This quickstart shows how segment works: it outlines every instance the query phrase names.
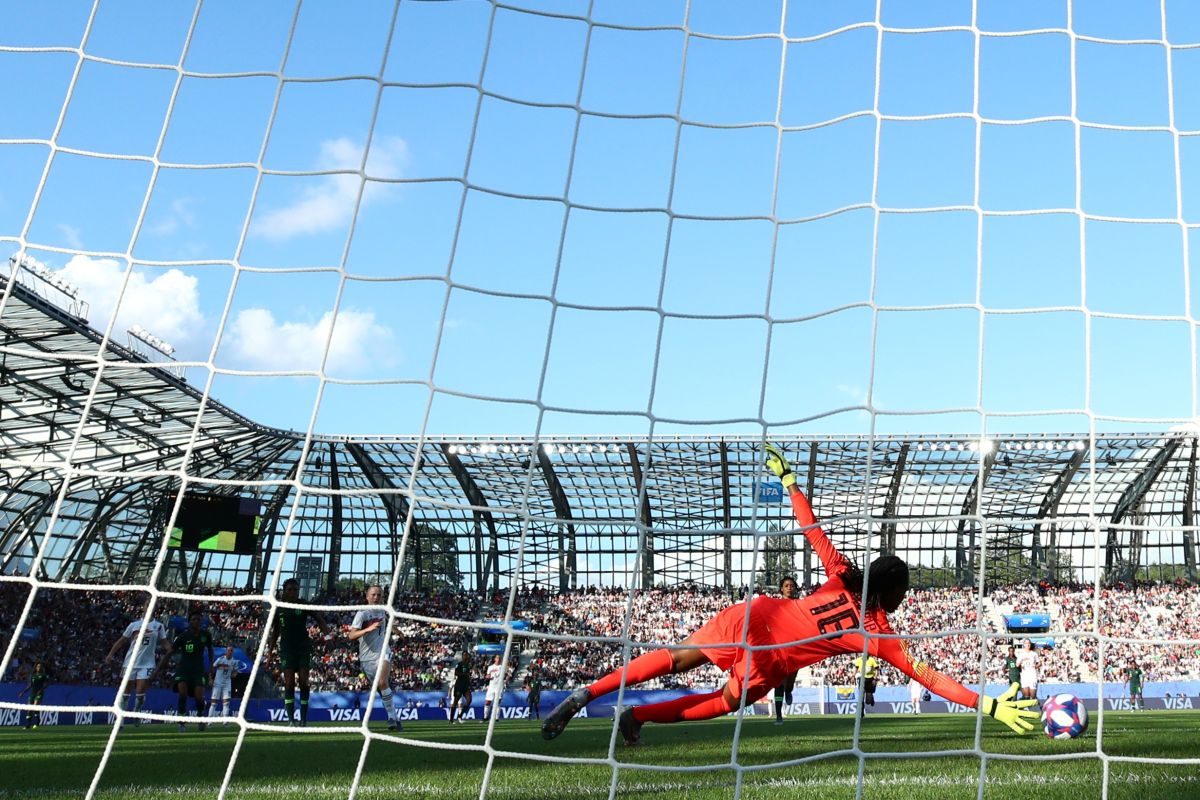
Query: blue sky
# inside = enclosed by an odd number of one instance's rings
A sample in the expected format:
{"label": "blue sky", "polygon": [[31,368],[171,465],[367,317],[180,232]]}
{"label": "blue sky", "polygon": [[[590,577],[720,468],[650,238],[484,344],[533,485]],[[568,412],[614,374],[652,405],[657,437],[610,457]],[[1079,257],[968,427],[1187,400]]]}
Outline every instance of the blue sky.
{"label": "blue sky", "polygon": [[[1161,5],[1157,2],[892,2],[849,2],[828,3],[728,2],[415,2],[391,3],[203,3],[169,3],[102,0],[71,2],[0,9],[0,249],[5,256],[23,247],[77,286],[92,304],[91,323],[122,341],[134,323],[174,343],[179,359],[213,363],[213,396],[267,425],[336,433],[605,434],[769,432],[855,433],[1127,430],[1170,427],[1194,419],[1200,158],[1200,8],[1179,0]],[[316,370],[333,331],[323,379],[257,374]],[[188,380],[203,387],[208,370],[194,367]]]}

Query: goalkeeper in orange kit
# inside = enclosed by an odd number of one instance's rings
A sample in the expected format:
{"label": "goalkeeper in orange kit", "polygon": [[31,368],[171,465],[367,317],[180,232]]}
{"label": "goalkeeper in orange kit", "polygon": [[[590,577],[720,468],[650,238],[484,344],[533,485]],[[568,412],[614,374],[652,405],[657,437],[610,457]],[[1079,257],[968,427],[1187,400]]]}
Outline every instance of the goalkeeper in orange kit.
{"label": "goalkeeper in orange kit", "polygon": [[[997,698],[980,695],[912,657],[903,640],[878,636],[893,634],[886,615],[899,607],[909,588],[908,566],[902,559],[888,554],[873,561],[866,575],[834,547],[816,521],[809,501],[797,486],[795,477],[783,453],[768,443],[766,464],[789,493],[796,519],[823,564],[828,580],[804,600],[762,597],[751,598],[749,615],[743,602],[723,610],[675,648],[651,651],[568,696],[546,719],[542,726],[543,739],[556,739],[576,713],[594,699],[618,690],[623,678],[627,687],[669,674],[682,673],[710,663],[731,673],[723,688],[709,694],[694,694],[663,702],[624,709],[618,723],[626,744],[637,744],[644,722],[669,723],[718,717],[759,700],[796,670],[838,654],[868,654],[886,661],[952,703],[980,709],[1020,734],[1032,729],[1039,713],[1025,709],[1033,700],[1012,701],[1015,686]],[[866,589],[865,615],[860,619]],[[770,649],[746,648],[781,645]]]}

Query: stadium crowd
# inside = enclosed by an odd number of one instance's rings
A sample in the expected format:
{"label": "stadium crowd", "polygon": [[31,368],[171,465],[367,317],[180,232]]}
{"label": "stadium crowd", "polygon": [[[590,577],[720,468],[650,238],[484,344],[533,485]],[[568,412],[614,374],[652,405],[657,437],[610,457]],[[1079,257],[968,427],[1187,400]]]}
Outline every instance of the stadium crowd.
{"label": "stadium crowd", "polygon": [[[1059,597],[1062,613],[1061,626],[1066,630],[1094,632],[1118,639],[1196,639],[1196,622],[1200,617],[1200,587],[1179,583],[1102,588],[1099,597],[1100,619],[1098,629],[1094,622],[1096,604],[1093,586],[1086,586],[1064,589]],[[1170,645],[1141,642],[1114,641],[1110,639],[1104,642],[1105,679],[1118,681],[1120,672],[1134,662],[1142,667],[1147,681],[1175,680],[1182,676],[1200,677],[1200,648],[1194,645]],[[1094,675],[1099,670],[1101,646],[1099,638],[1085,637],[1080,640],[1083,662]]]}
{"label": "stadium crowd", "polygon": [[[987,647],[984,675],[987,681],[1002,681],[1006,679],[1005,659],[1009,646],[1022,647],[1027,635],[985,639],[976,633],[938,635],[944,631],[973,629],[978,625],[980,607],[976,590],[968,588],[911,589],[902,606],[890,617],[895,633],[913,636],[906,644],[915,658],[967,685],[979,682],[982,648]],[[1003,615],[1010,613],[1051,613],[1049,605],[1033,586],[1014,586],[995,589],[984,601],[982,629],[989,633],[1003,632]],[[1072,642],[1064,641],[1058,648],[1039,648],[1039,672],[1044,682],[1075,682],[1084,678]],[[832,685],[849,685],[856,683],[857,675],[851,657],[838,657],[816,667],[818,679]],[[908,682],[908,677],[885,664],[877,676],[878,685],[900,685]]]}
{"label": "stadium crowd", "polygon": [[[532,651],[531,667],[539,673],[545,686],[563,688],[588,682],[620,665],[622,661],[622,644],[618,642],[595,642],[594,637],[623,637],[628,609],[628,640],[654,646],[681,641],[731,602],[726,590],[703,587],[657,588],[637,593],[629,604],[629,590],[591,587],[580,591],[538,597],[537,607],[517,604],[532,630],[557,636],[592,637],[584,640],[531,638],[528,645]],[[667,688],[715,685],[721,681],[719,669],[710,665],[685,674],[669,676],[643,684],[639,688]],[[646,648],[634,648],[634,656]]]}
{"label": "stadium crowd", "polygon": [[[23,681],[35,663],[41,661],[48,665],[55,682],[74,684],[100,684],[112,682],[116,676],[104,662],[106,650],[120,635],[135,612],[140,611],[146,594],[138,592],[43,589],[39,591],[21,633],[6,679]],[[11,638],[27,597],[27,588],[18,584],[0,583],[0,613],[5,644]]]}
{"label": "stadium crowd", "polygon": [[[913,589],[891,620],[897,633],[912,635],[907,644],[915,656],[965,684],[978,683],[982,648],[986,643],[985,676],[988,681],[1004,680],[1009,637],[985,639],[977,634],[937,634],[975,627],[981,610],[983,630],[1002,633],[1004,613],[1048,613],[1057,646],[1038,650],[1041,682],[1094,681],[1100,666],[1100,635],[1113,638],[1104,641],[1105,679],[1120,682],[1127,667],[1136,660],[1149,681],[1200,679],[1200,649],[1193,645],[1163,645],[1119,639],[1192,639],[1200,610],[1200,587],[1177,582],[1101,588],[1099,631],[1094,623],[1096,605],[1093,586],[1012,585],[995,589],[980,603],[973,589]],[[517,592],[513,618],[527,621],[531,635],[516,636],[508,673],[508,685],[534,671],[546,689],[575,687],[623,663],[623,639],[634,643],[632,653],[682,640],[734,599],[724,589],[686,586],[638,591],[592,587],[562,594],[534,588]],[[82,586],[79,590],[44,589],[39,592],[4,679],[21,681],[37,659],[51,664],[55,683],[110,684],[118,679],[121,664],[104,665],[103,654],[131,620],[139,617],[148,594],[137,592],[97,590]],[[393,687],[403,690],[446,691],[450,670],[464,649],[474,645],[478,628],[457,623],[504,616],[508,594],[486,597],[468,592],[399,593],[394,606],[402,615],[392,632]],[[200,609],[220,644],[232,643],[256,653],[269,611],[264,601],[219,599],[230,590],[215,590],[212,600],[160,599],[155,616],[166,621],[182,620],[190,609]],[[329,610],[325,635],[312,628],[314,690],[366,690],[369,681],[359,668],[356,648],[346,638],[354,612]],[[0,647],[13,636],[29,590],[23,583],[0,583]],[[840,657],[812,666],[809,680],[835,685],[855,684],[856,676],[851,657]],[[668,676],[645,688],[712,687],[724,682],[715,666],[677,676]],[[490,658],[474,658],[474,690],[482,691]],[[904,675],[885,666],[876,679],[883,685],[904,683]],[[362,603],[357,594],[341,594],[319,602],[325,606]],[[268,676],[278,673],[277,654],[272,653],[265,664]],[[1019,645],[1026,636],[1011,637]]]}

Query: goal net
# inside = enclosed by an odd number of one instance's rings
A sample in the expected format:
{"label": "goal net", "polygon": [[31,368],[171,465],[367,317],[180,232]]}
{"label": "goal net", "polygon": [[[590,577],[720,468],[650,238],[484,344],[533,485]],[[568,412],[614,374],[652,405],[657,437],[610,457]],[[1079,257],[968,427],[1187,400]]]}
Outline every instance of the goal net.
{"label": "goal net", "polygon": [[[207,781],[222,798],[254,791],[500,797],[708,792],[715,796],[889,792],[886,786],[984,792],[1033,780],[1064,792],[1191,784],[1200,751],[1145,752],[1114,712],[1185,708],[1200,696],[1194,511],[1197,452],[1196,319],[1191,306],[1200,68],[1200,14],[1187,3],[792,3],[555,1],[136,5],[101,0],[69,9],[0,9],[0,66],[8,112],[0,126],[0,333],[0,720],[103,726],[88,798],[134,790],[132,737],[203,722],[236,726]],[[788,719],[789,747],[767,737],[773,704],[742,704],[704,748],[625,749],[614,718],[621,708],[721,686],[716,667],[620,689],[559,741],[545,742],[527,719],[529,688],[543,684],[542,716],[568,691],[686,636],[718,611],[793,580],[808,592],[826,575],[764,462],[764,443],[779,442],[835,546],[859,564],[893,553],[910,563],[914,591],[892,621],[914,655],[985,695],[1004,690],[1008,646],[1037,639],[1044,686],[1080,695],[1095,716],[1084,739],[1017,746],[979,712],[913,693],[885,667],[873,708],[850,656],[811,666],[786,701],[787,715],[829,715],[815,730]],[[883,733],[871,730],[875,713],[961,712],[959,734]],[[347,764],[293,763],[265,782],[260,761],[297,735]],[[167,691],[170,676],[204,682],[228,646],[233,697]],[[453,669],[468,655],[470,736],[453,727]],[[391,661],[371,658],[369,620],[378,614]],[[647,729],[657,742],[686,742],[684,725]],[[35,663],[48,667],[52,690],[35,692]]]}

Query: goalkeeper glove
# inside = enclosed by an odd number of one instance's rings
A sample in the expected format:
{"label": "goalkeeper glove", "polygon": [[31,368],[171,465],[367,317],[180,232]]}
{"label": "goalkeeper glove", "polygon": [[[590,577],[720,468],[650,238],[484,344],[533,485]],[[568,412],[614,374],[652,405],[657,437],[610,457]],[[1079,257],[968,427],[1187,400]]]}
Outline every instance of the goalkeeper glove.
{"label": "goalkeeper glove", "polygon": [[790,491],[790,487],[796,484],[796,479],[789,463],[780,450],[768,442],[764,447],[767,454],[766,465],[780,480],[785,490]]}
{"label": "goalkeeper glove", "polygon": [[1005,724],[1018,734],[1023,734],[1035,727],[1030,720],[1036,721],[1040,715],[1035,711],[1022,710],[1035,703],[1035,699],[1013,700],[1019,688],[1019,684],[1014,682],[1003,694],[996,698],[981,696],[980,707],[983,712]]}

